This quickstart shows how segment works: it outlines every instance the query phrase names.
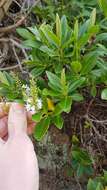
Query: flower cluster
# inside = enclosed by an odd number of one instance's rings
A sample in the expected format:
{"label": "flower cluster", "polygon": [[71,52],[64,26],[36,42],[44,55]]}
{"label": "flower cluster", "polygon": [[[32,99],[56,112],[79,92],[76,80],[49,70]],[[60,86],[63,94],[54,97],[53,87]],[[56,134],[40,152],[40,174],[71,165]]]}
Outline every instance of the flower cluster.
{"label": "flower cluster", "polygon": [[32,113],[33,114],[37,112],[42,108],[42,101],[38,96],[38,89],[36,83],[33,78],[30,80],[30,86],[26,85],[28,84],[22,86],[22,90],[23,98],[26,103],[26,107],[27,111],[31,111]]}

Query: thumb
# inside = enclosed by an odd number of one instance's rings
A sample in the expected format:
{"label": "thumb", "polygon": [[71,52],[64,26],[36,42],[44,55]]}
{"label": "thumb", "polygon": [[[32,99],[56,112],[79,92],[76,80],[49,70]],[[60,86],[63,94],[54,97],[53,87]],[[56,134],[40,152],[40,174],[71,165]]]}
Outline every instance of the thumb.
{"label": "thumb", "polygon": [[16,103],[12,103],[11,107],[10,108],[8,120],[8,131],[9,137],[12,136],[22,133],[25,133],[27,130],[27,124],[26,111],[23,105]]}

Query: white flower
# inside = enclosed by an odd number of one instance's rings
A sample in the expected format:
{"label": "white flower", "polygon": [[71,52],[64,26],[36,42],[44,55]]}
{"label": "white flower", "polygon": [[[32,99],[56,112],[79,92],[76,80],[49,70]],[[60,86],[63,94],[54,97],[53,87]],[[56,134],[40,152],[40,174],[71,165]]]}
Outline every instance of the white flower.
{"label": "white flower", "polygon": [[30,94],[30,87],[26,84],[27,85],[22,85],[22,88],[26,91],[26,95],[29,96]]}
{"label": "white flower", "polygon": [[28,112],[29,111],[31,110],[31,105],[29,103],[25,103],[27,104],[25,105]]}
{"label": "white flower", "polygon": [[37,113],[36,112],[34,104],[33,107],[31,104],[27,103],[26,106],[27,111],[32,113],[33,114]]}
{"label": "white flower", "polygon": [[32,105],[32,99],[33,98],[29,97],[26,102],[26,106],[25,104],[27,111],[29,111],[33,114],[34,114],[39,110],[42,108],[42,100],[40,99],[37,100],[37,109],[36,111],[36,106],[34,105]]}
{"label": "white flower", "polygon": [[32,114],[35,114],[36,113],[35,106],[32,106],[30,111],[31,111]]}
{"label": "white flower", "polygon": [[41,109],[42,107],[42,100],[40,99],[38,99],[37,104],[38,109]]}

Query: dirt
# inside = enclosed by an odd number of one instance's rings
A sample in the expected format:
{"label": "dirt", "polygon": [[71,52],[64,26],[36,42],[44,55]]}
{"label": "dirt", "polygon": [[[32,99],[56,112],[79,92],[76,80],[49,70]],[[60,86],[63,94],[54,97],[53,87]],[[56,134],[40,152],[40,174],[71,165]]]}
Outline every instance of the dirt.
{"label": "dirt", "polygon": [[[86,190],[86,184],[88,179],[84,177],[83,179],[78,182],[81,184],[77,184],[77,180],[74,176],[70,176],[69,172],[71,165],[70,166],[71,160],[71,151],[72,145],[71,141],[73,133],[74,134],[76,134],[80,141],[79,146],[80,146],[88,150],[95,160],[94,167],[95,171],[95,175],[100,172],[102,172],[103,169],[107,169],[107,146],[104,139],[106,139],[106,134],[107,124],[105,123],[96,123],[95,121],[102,121],[106,120],[107,116],[107,104],[106,102],[102,102],[99,98],[93,99],[95,100],[89,99],[82,103],[74,103],[71,113],[68,115],[64,114],[63,116],[65,122],[63,130],[59,130],[54,127],[55,126],[50,127],[50,129],[48,133],[40,143],[34,141],[35,149],[38,156],[40,172],[40,190],[76,190],[80,189],[80,185],[81,185],[82,190]],[[85,114],[89,114],[93,119],[93,116],[95,120],[94,120],[93,124],[95,125],[97,132],[101,135],[100,139],[98,134],[96,134],[94,130],[90,128],[84,128],[84,124],[86,120],[85,116],[87,115]],[[88,113],[87,112],[88,109]]]}

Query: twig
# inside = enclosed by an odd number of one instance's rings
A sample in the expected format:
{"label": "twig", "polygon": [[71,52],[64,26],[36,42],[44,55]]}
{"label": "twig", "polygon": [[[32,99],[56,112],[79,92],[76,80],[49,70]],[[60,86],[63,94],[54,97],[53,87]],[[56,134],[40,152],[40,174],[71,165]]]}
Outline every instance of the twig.
{"label": "twig", "polygon": [[0,33],[5,33],[10,32],[20,26],[28,16],[31,12],[33,7],[37,5],[40,1],[41,0],[37,0],[33,6],[32,5],[28,12],[26,16],[24,18],[24,16],[16,23],[12,25],[4,27],[0,27]]}
{"label": "twig", "polygon": [[27,17],[22,17],[18,22],[12,25],[5,27],[0,27],[0,33],[5,33],[10,32],[18,27],[23,23],[26,18]]}
{"label": "twig", "polygon": [[[27,13],[27,17],[31,12],[33,7],[35,7],[40,1],[41,0],[37,0],[29,9]],[[22,10],[24,8],[24,6],[22,6]],[[24,11],[22,11],[22,12],[23,12]]]}
{"label": "twig", "polygon": [[18,56],[17,55],[14,45],[15,44],[12,44],[12,48],[15,56],[20,69],[22,73],[24,72],[21,64]]}
{"label": "twig", "polygon": [[12,66],[3,68],[0,68],[0,71],[3,71],[15,69],[19,67],[18,63],[17,65]]}
{"label": "twig", "polygon": [[19,4],[16,0],[15,0],[12,1],[14,2],[21,8],[20,2]]}
{"label": "twig", "polygon": [[100,139],[106,142],[107,142],[107,139],[99,133],[97,129],[96,128],[93,123],[87,115],[86,119],[88,120],[92,127],[94,131],[98,137]]}
{"label": "twig", "polygon": [[88,114],[91,107],[93,103],[94,99],[92,99],[89,103],[87,110],[87,114]]}
{"label": "twig", "polygon": [[13,39],[9,39],[10,41],[11,42],[17,47],[21,49],[26,59],[28,59],[27,53],[26,52],[22,45],[18,43],[18,42]]}
{"label": "twig", "polygon": [[23,53],[23,54],[27,60],[28,58],[27,53],[26,52],[22,45],[13,39],[11,38],[0,38],[0,42],[10,42],[14,44],[14,46],[15,46],[21,49]]}

